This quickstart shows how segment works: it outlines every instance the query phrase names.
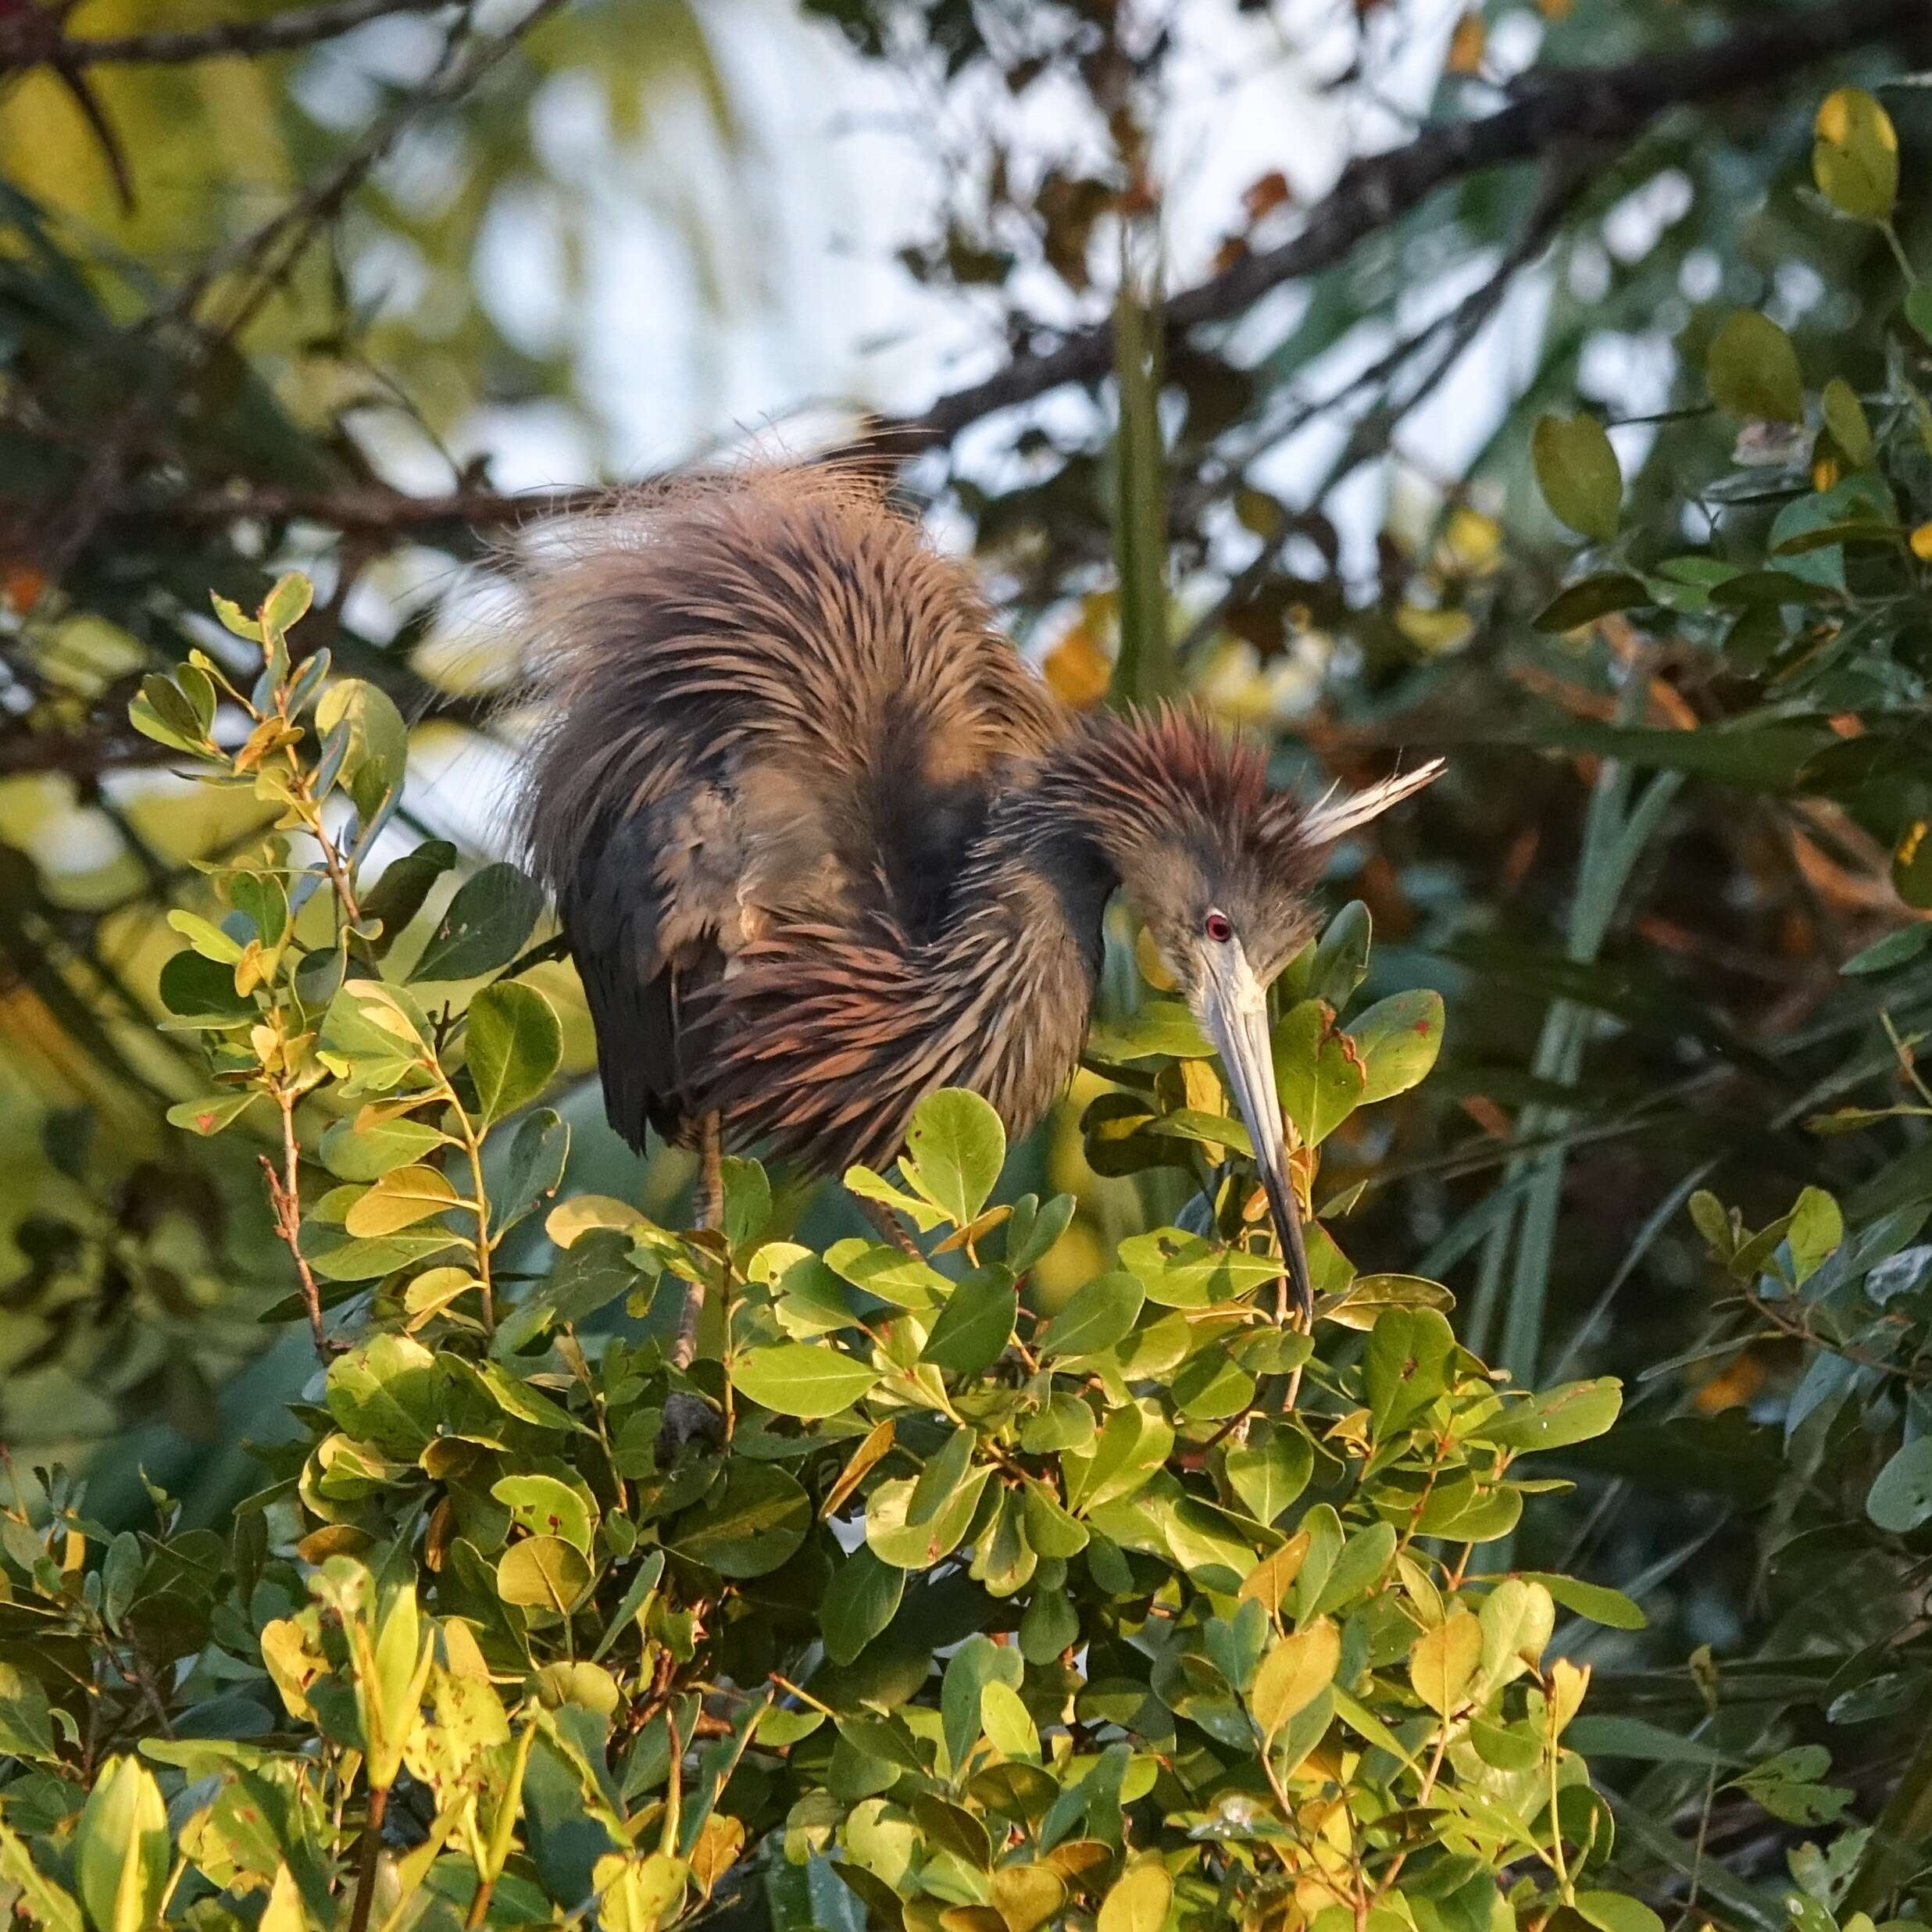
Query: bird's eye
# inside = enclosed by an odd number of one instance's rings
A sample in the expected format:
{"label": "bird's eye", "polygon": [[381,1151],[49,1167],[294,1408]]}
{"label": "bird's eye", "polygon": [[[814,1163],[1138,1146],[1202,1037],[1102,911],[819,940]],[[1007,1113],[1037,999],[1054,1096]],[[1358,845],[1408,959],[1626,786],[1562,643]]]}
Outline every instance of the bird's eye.
{"label": "bird's eye", "polygon": [[1204,931],[1209,939],[1217,943],[1226,943],[1234,937],[1234,930],[1231,923],[1225,915],[1216,910],[1207,914],[1204,922]]}

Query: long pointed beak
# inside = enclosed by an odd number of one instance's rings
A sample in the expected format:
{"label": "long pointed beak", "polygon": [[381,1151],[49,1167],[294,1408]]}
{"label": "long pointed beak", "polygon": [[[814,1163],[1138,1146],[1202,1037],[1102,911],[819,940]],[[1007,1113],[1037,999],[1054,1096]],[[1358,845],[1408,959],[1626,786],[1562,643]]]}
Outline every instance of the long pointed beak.
{"label": "long pointed beak", "polygon": [[[1201,1018],[1222,1059],[1236,1104],[1254,1147],[1255,1162],[1279,1234],[1289,1278],[1305,1324],[1312,1327],[1313,1296],[1302,1224],[1288,1173],[1287,1156],[1269,1036],[1266,995],[1236,941],[1230,941],[1211,964],[1202,1002]],[[1277,1312],[1286,1315],[1285,1296]]]}

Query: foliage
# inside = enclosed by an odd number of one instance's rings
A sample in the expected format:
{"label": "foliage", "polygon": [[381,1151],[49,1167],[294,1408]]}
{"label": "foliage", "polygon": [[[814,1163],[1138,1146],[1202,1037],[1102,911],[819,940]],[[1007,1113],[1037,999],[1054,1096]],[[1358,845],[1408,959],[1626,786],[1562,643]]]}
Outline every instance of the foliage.
{"label": "foliage", "polygon": [[[1440,9],[1373,0],[1302,45],[1298,9],[1239,9],[1216,87],[1264,88],[1280,143],[1241,180],[1178,124],[1194,12],[839,0],[834,19],[888,92],[905,81],[916,159],[943,148],[943,194],[903,255],[931,308],[978,332],[990,355],[1112,331],[1048,408],[960,407],[902,472],[973,547],[1003,622],[1070,700],[1168,683],[1280,740],[1277,776],[1380,770],[1396,744],[1449,750],[1452,773],[1420,810],[1338,855],[1332,885],[1373,910],[1365,1012],[1439,987],[1448,1042],[1432,1077],[1385,1106],[1298,968],[1297,1123],[1323,1126],[1316,1199],[1370,1282],[1441,1277],[1461,1300],[1457,1332],[1512,1382],[1620,1375],[1630,1413],[1562,1453],[1577,1491],[1527,1495],[1482,1569],[1573,1576],[1552,1652],[1596,1666],[1566,1741],[1616,1816],[1614,1877],[1688,1923],[1823,1931],[1902,1908],[1924,1916],[1921,1466],[1927,1102],[1913,1085],[1932,1008],[1923,720],[1928,96],[1898,79],[1922,56],[1878,34],[1530,164],[1449,170],[1334,255],[1205,320],[1163,327],[1214,276],[1348,223],[1368,178],[1313,174],[1325,128],[1394,140],[1529,112],[1575,63],[1628,62],[1620,100],[1740,37],[1845,11],[1833,0],[1740,9],[1726,0],[1482,0],[1428,71]],[[491,486],[501,423],[586,424],[595,445],[615,405],[586,345],[500,327],[487,252],[473,245],[507,209],[570,224],[564,286],[622,222],[536,137],[538,73],[554,98],[607,102],[615,142],[587,169],[602,187],[656,105],[639,69],[703,41],[671,10],[576,0],[504,66],[491,88],[410,121],[423,137],[337,206],[265,205],[351,159],[379,117],[420,101],[380,21],[351,45],[179,71],[88,69],[140,199],[123,223],[62,66],[9,77],[0,428],[0,1416],[50,1573],[16,1532],[7,1658],[73,1606],[61,1577],[155,1564],[155,1695],[182,1736],[228,1722],[293,1742],[280,1695],[238,1676],[251,1640],[171,1647],[213,1605],[253,1618],[257,1523],[286,1538],[316,1527],[298,1489],[265,1514],[231,1509],[259,1482],[237,1443],[296,1428],[286,1477],[337,1427],[256,1163],[297,1127],[302,1257],[338,1335],[359,1334],[384,1279],[330,1279],[323,1255],[446,1237],[374,1317],[447,1357],[552,1377],[530,1392],[587,1419],[590,1400],[542,1323],[649,1350],[684,1179],[677,1152],[621,1165],[583,1087],[590,1043],[567,972],[527,966],[485,1019],[498,1105],[545,1058],[554,1009],[562,1062],[548,1090],[498,1126],[468,1067],[467,996],[542,944],[514,876],[428,813],[430,786],[353,855],[373,881],[345,937],[298,826],[261,847],[288,807],[174,781],[186,753],[126,729],[126,705],[197,649],[248,687],[205,616],[205,586],[252,607],[298,562],[324,587],[299,636],[410,720],[419,773],[483,742],[478,691],[515,667],[472,644],[476,527],[522,522],[537,506]],[[1198,1042],[1112,950],[1102,1023],[1071,1105],[1012,1159],[1005,1192],[1075,1203],[1016,1317],[1030,1345],[1151,1228],[1237,1236],[1231,1197],[1189,1205],[1239,1145]],[[427,1062],[367,1098],[348,1095],[302,1036],[346,977],[380,973],[435,1044]],[[255,1014],[285,1011],[294,1059],[204,1067],[241,963],[195,951],[274,949],[273,893],[227,881],[238,852],[308,895]],[[643,1202],[615,1287],[589,1229],[559,1229],[582,1294],[514,1328],[545,1291],[542,1181]],[[103,1666],[88,1687],[84,1623],[49,1705],[70,1766],[154,1727],[146,1689]],[[406,1442],[330,1474],[330,1506],[373,1535],[387,1505],[431,1485]],[[652,291],[625,398],[662,412],[705,391]],[[780,1187],[770,1241],[823,1256],[855,1225],[836,1190],[814,1204]],[[758,252],[755,182],[707,224],[696,252]],[[540,1205],[480,1241],[468,1130],[491,1204],[535,1183]],[[79,1884],[63,1848],[51,1880],[8,1849],[23,1910],[60,1923],[48,1885]],[[241,271],[258,215],[330,245]],[[404,1859],[431,1804],[405,1765],[386,1841]],[[87,1486],[41,1484],[23,1445],[86,1458]],[[237,151],[268,159],[245,195],[196,193]],[[872,364],[811,386],[907,406]],[[330,1755],[352,1868],[362,1784]],[[805,1872],[804,1910],[851,1909],[824,1866]],[[1227,1444],[1176,1479],[1212,1507]],[[886,1180],[930,1249],[945,1216]],[[317,1220],[331,1185],[359,1195],[358,1227]],[[1344,1398],[1362,1345],[1323,1330]],[[700,1384],[755,1419],[763,1409],[727,1381]],[[551,1430],[569,1464],[593,1455],[573,1430]]]}
{"label": "foliage", "polygon": [[[1050,1316],[1025,1291],[1073,1211],[1066,1196],[991,1202],[1007,1151],[993,1109],[957,1091],[924,1102],[893,1178],[855,1169],[848,1183],[927,1236],[925,1249],[851,1237],[818,1251],[787,1237],[757,1164],[730,1162],[722,1229],[680,1233],[612,1198],[577,1195],[547,1207],[555,1265],[512,1285],[499,1266],[506,1238],[558,1195],[568,1134],[540,1098],[559,1065],[557,1020],[519,970],[536,907],[505,867],[473,876],[405,970],[399,965],[425,855],[365,865],[402,791],[402,730],[385,697],[290,647],[309,587],[285,577],[253,618],[217,606],[235,643],[142,687],[136,727],[282,812],[276,834],[218,873],[224,918],[173,916],[187,944],[162,977],[175,1022],[202,1037],[214,1085],[178,1116],[212,1136],[265,1105],[284,1124],[287,1165],[268,1171],[320,1356],[319,1384],[227,1537],[186,1527],[159,1491],[146,1531],[109,1530],[64,1472],[17,1484],[0,1530],[8,1586],[0,1873],[39,1923],[79,1928],[531,1924],[594,1916],[606,1928],[676,1925],[753,1886],[777,1926],[966,1927],[1384,1923],[1432,1932],[1570,1909],[1605,1932],[1652,1926],[1648,1908],[1601,1882],[1615,1831],[1567,1735],[1591,1673],[1549,1650],[1558,1602],[1620,1622],[1637,1614],[1618,1593],[1480,1566],[1536,1490],[1521,1461],[1601,1435],[1620,1405],[1613,1381],[1512,1394],[1455,1341],[1435,1284],[1356,1271],[1316,1228],[1317,1321],[1359,1345],[1320,1357],[1278,1302],[1279,1259],[1254,1245],[1258,1191],[1209,1064],[1161,1005],[1100,1044],[1125,1070],[1134,1116],[1096,1109],[1110,1159],[1183,1162],[1203,1184],[1184,1226],[1141,1234]],[[1353,907],[1294,964],[1276,1047],[1306,1181],[1334,1124],[1424,1077],[1440,1044],[1440,1002],[1398,995],[1337,1027],[1368,965],[1367,919]],[[705,1296],[709,1346],[677,1369],[652,1328],[691,1291]],[[336,1186],[301,1188],[303,1127]],[[666,1430],[674,1396],[702,1405],[704,1428]]]}

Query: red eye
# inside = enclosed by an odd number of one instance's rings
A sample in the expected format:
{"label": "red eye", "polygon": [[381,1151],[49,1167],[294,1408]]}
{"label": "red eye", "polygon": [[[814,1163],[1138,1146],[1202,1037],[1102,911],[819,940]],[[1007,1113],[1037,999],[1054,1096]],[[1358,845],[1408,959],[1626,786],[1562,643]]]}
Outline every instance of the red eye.
{"label": "red eye", "polygon": [[1232,939],[1234,934],[1233,926],[1226,916],[1217,911],[1209,912],[1204,921],[1204,930],[1207,937],[1217,943],[1225,943]]}

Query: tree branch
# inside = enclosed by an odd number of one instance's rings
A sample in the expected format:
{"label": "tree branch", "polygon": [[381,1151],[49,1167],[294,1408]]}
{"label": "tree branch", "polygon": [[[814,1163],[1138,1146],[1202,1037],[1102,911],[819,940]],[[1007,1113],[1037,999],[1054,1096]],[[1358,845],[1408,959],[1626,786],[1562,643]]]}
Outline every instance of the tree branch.
{"label": "tree branch", "polygon": [[[1793,70],[1868,45],[1891,40],[1932,46],[1932,12],[1922,0],[1836,0],[1698,48],[1636,59],[1613,66],[1559,70],[1523,77],[1510,104],[1484,118],[1430,127],[1402,147],[1354,161],[1295,236],[1168,299],[1163,320],[1170,341],[1197,329],[1234,320],[1275,288],[1337,265],[1361,241],[1416,209],[1442,185],[1482,170],[1540,158],[1556,143],[1627,141],[1672,108],[1709,103],[1778,82]],[[245,517],[309,520],[337,530],[391,533],[441,525],[499,527],[582,507],[598,499],[598,490],[573,489],[509,495],[479,487],[423,497],[369,486],[319,493],[263,487],[185,492],[148,512],[166,520],[215,525]],[[868,455],[899,462],[951,441],[970,426],[1066,385],[1098,380],[1112,366],[1111,323],[1103,321],[1065,335],[1051,347],[1022,353],[992,375],[947,395],[916,416],[877,420],[840,455]]]}
{"label": "tree branch", "polygon": [[436,12],[452,0],[323,0],[323,4],[293,8],[265,20],[225,22],[197,30],[136,34],[110,37],[73,39],[62,32],[62,10],[27,6],[0,23],[0,74],[50,65],[67,70],[97,65],[180,64],[220,58],[252,58],[302,48],[341,36],[372,20],[392,15]]}

